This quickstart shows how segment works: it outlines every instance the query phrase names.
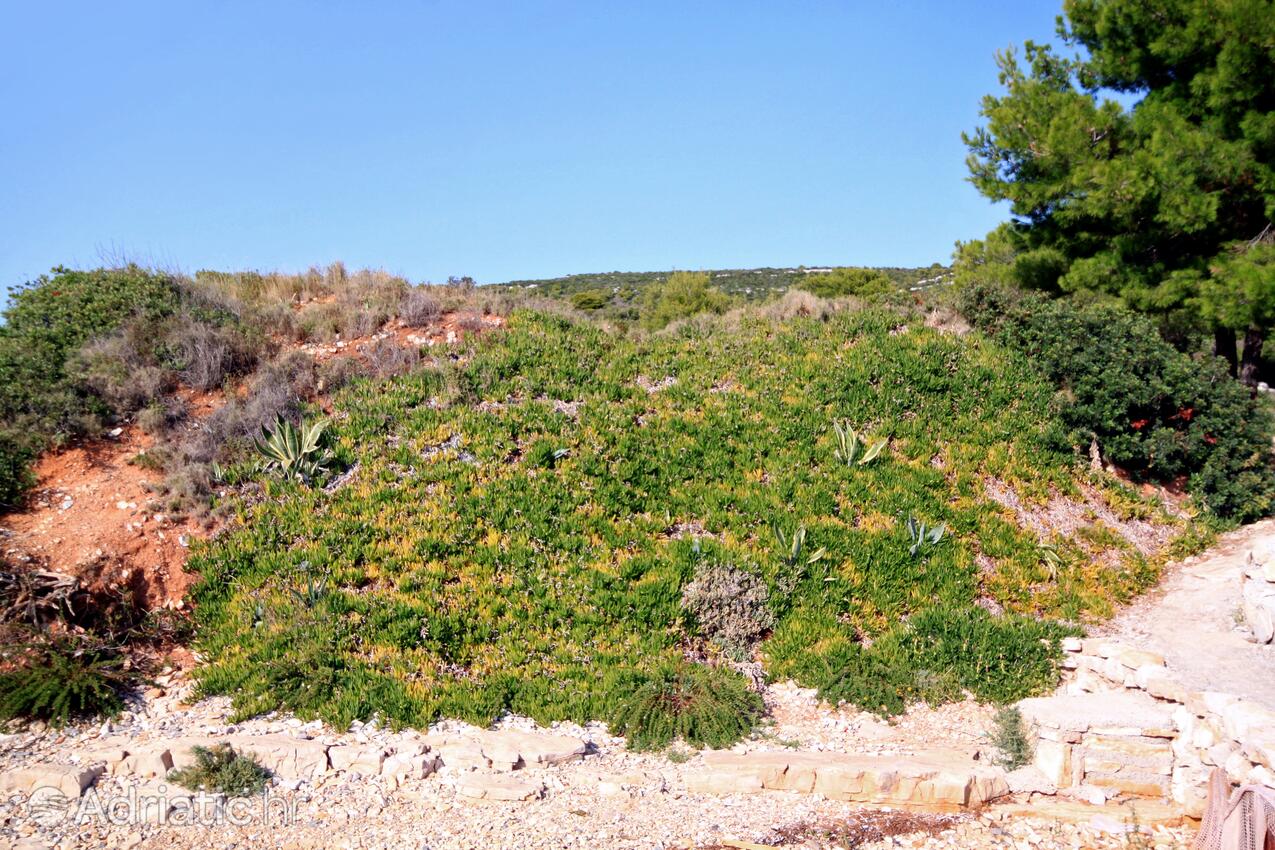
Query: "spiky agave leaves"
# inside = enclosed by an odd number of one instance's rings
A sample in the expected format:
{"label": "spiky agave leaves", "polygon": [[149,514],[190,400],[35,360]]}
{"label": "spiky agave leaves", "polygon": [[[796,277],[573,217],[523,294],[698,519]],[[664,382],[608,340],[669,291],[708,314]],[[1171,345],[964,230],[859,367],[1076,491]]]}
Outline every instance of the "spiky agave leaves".
{"label": "spiky agave leaves", "polygon": [[809,565],[821,560],[826,555],[826,547],[821,547],[807,556],[804,554],[807,531],[805,526],[799,526],[797,530],[790,535],[777,523],[772,523],[772,529],[785,562],[789,567]]}
{"label": "spiky agave leaves", "polygon": [[308,485],[318,481],[327,474],[330,468],[332,457],[328,444],[328,423],[322,419],[309,422],[302,421],[299,427],[281,417],[276,418],[275,425],[255,441],[257,450],[263,457],[262,467],[284,479],[296,480]]}
{"label": "spiky agave leaves", "polygon": [[848,423],[834,420],[833,426],[838,445],[833,454],[847,466],[866,466],[878,458],[888,444],[888,439],[880,439],[869,444]]}
{"label": "spiky agave leaves", "polygon": [[946,526],[943,522],[936,526],[929,526],[922,520],[918,520],[910,515],[906,523],[906,528],[910,539],[909,553],[913,558],[936,546],[944,537],[946,533]]}

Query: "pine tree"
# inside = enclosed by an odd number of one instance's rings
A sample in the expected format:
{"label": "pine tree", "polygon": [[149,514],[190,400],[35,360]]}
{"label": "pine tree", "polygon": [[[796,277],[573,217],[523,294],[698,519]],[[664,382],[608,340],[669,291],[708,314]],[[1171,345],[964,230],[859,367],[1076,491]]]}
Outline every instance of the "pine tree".
{"label": "pine tree", "polygon": [[[1275,60],[1275,2],[1265,0],[1066,0],[1057,30],[1068,51],[1027,41],[1022,60],[1011,50],[997,56],[1004,94],[984,97],[981,113],[987,124],[965,137],[972,182],[987,198],[1010,202],[1013,221],[995,238],[1012,242],[1012,277],[1022,284],[1063,291],[1098,291],[1114,294],[1136,309],[1163,313],[1189,311],[1214,330],[1218,353],[1235,362],[1237,334],[1244,335],[1242,376],[1253,381],[1262,344],[1275,319]],[[958,266],[979,266],[988,251],[978,243],[962,246]]]}

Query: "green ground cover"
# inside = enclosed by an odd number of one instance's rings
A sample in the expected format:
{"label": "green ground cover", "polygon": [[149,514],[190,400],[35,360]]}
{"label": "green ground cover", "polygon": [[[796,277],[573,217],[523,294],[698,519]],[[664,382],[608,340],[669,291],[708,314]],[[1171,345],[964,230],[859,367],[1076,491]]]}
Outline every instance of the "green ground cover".
{"label": "green ground cover", "polygon": [[[332,490],[268,479],[265,499],[238,507],[240,523],[197,551],[190,565],[203,574],[195,595],[203,690],[231,694],[243,714],[281,707],[338,722],[374,715],[418,726],[443,715],[485,722],[508,710],[547,720],[633,717],[630,694],[651,692],[687,655],[717,653],[681,605],[683,588],[705,569],[727,564],[765,580],[773,629],[755,649],[772,676],[788,677],[872,709],[895,711],[911,698],[948,699],[967,688],[985,699],[1008,700],[1051,685],[1060,624],[1104,612],[1154,579],[1158,567],[1112,540],[1110,557],[1095,558],[1094,536],[1040,540],[985,494],[985,480],[995,477],[1029,503],[1077,491],[1077,465],[1053,406],[1054,391],[1023,359],[980,337],[943,335],[891,310],[871,310],[818,320],[690,322],[673,334],[630,339],[552,316],[520,311],[503,333],[484,336],[468,358],[386,380],[362,380],[343,390],[334,401],[331,436],[350,480]],[[833,422],[847,422],[870,442],[888,437],[888,448],[866,466],[842,462]],[[1107,481],[1098,483],[1118,512],[1159,520],[1154,509]],[[909,518],[947,527],[941,540],[910,553]],[[806,553],[825,550],[813,563],[780,544],[775,527],[788,539],[805,527]],[[1007,611],[994,618],[975,603],[981,599]]]}

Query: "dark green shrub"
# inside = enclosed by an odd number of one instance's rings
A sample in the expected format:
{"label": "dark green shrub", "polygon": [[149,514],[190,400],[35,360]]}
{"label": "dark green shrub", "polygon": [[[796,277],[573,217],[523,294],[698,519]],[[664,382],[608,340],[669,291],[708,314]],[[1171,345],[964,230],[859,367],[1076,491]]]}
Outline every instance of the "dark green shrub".
{"label": "dark green shrub", "polygon": [[973,284],[963,288],[958,296],[962,313],[976,327],[1024,354],[1060,389],[1055,406],[1068,431],[1068,441],[1084,453],[1095,438],[1105,458],[1139,478],[1168,482],[1184,477],[1189,490],[1201,505],[1223,517],[1244,521],[1267,515],[1275,504],[1275,469],[1272,465],[1271,444],[1275,429],[1270,412],[1243,386],[1229,377],[1221,360],[1210,357],[1195,359],[1165,343],[1150,319],[1115,305],[1055,299],[1002,287]]}
{"label": "dark green shrub", "polygon": [[191,749],[196,763],[187,767],[171,772],[168,779],[189,790],[224,794],[229,797],[240,797],[261,792],[266,787],[271,775],[269,771],[257,763],[252,757],[238,753],[228,744],[217,744],[211,747],[196,746]]}
{"label": "dark green shrub", "polygon": [[628,695],[620,697],[619,704],[608,719],[612,733],[625,736],[631,750],[660,750],[679,738],[693,746],[721,748],[730,746],[750,734],[763,708],[762,700],[739,675],[725,669],[682,663],[663,667]]}
{"label": "dark green shrub", "polygon": [[610,290],[602,289],[593,289],[578,292],[573,294],[570,299],[571,304],[577,309],[590,311],[602,309],[610,302],[612,294]]}
{"label": "dark green shrub", "polygon": [[822,696],[832,702],[844,701],[884,715],[899,714],[908,703],[922,699],[933,704],[959,699],[965,690],[981,701],[1004,704],[1047,690],[1057,682],[1058,640],[1069,632],[1062,626],[1018,616],[993,617],[979,607],[957,609],[938,607],[926,609],[881,637],[866,649],[857,644],[841,648],[835,661],[815,677]]}
{"label": "dark green shrub", "polygon": [[798,284],[797,288],[810,292],[815,295],[826,298],[853,296],[863,298],[891,292],[897,288],[889,276],[879,269],[851,267],[833,269],[827,273],[810,275]]}
{"label": "dark green shrub", "polygon": [[9,429],[1,429],[0,434],[0,506],[13,506],[19,504],[23,494],[34,482],[34,476],[30,469],[30,465],[36,454],[29,435],[23,435]]}
{"label": "dark green shrub", "polygon": [[72,719],[114,715],[124,707],[119,693],[133,680],[124,658],[119,652],[90,637],[71,634],[42,634],[25,641],[7,643],[0,652],[4,670],[0,675],[0,720],[7,721],[15,718],[44,720],[59,726]]}
{"label": "dark green shrub", "polygon": [[67,359],[90,339],[110,332],[134,316],[156,318],[173,313],[180,295],[173,279],[133,266],[120,269],[77,271],[59,268],[14,293],[0,329],[0,410],[8,421],[20,420],[49,435],[72,431],[84,412],[84,395],[67,376]]}
{"label": "dark green shrub", "polygon": [[30,460],[50,442],[93,431],[108,408],[68,371],[68,361],[89,340],[112,331],[133,316],[158,318],[174,311],[180,294],[173,279],[131,265],[125,268],[78,271],[58,268],[15,292],[0,324],[0,432],[22,435],[20,439],[0,435],[0,504],[14,504],[30,482],[27,470]]}

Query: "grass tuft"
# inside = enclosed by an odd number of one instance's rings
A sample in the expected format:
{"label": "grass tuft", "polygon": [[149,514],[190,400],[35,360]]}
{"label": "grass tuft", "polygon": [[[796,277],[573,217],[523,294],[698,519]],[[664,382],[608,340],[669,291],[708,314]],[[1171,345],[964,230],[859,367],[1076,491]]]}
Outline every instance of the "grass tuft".
{"label": "grass tuft", "polygon": [[266,786],[272,774],[251,757],[237,752],[229,744],[217,744],[211,747],[196,746],[191,749],[196,762],[188,767],[170,772],[168,779],[189,790],[223,794],[230,797],[241,797],[261,792]]}

